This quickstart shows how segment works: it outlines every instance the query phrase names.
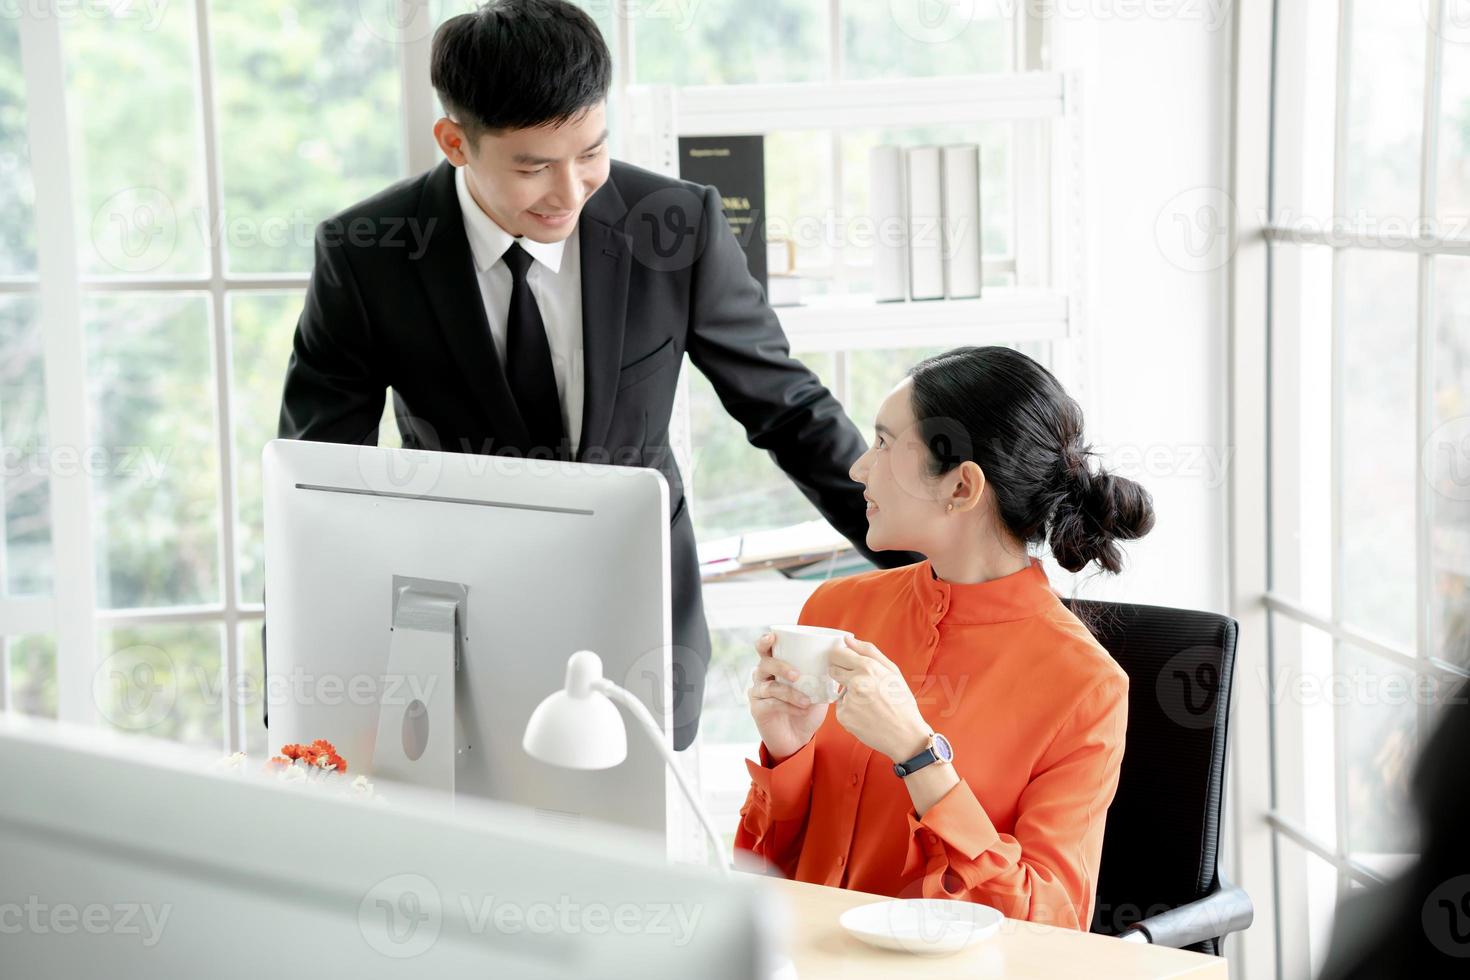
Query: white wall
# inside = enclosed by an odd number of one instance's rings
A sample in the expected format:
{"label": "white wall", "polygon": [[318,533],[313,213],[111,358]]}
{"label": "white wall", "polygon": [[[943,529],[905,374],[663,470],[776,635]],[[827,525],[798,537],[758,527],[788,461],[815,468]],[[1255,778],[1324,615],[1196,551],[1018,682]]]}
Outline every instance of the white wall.
{"label": "white wall", "polygon": [[[1081,75],[1087,243],[1084,403],[1091,442],[1110,449],[1122,473],[1139,478],[1153,494],[1158,522],[1149,537],[1128,546],[1129,565],[1118,578],[1082,575],[1076,589],[1079,595],[1226,611],[1226,413],[1226,254],[1224,192],[1227,186],[1230,28],[1222,0],[1131,3],[1126,0],[1060,0],[1039,5],[1049,16],[1052,65]],[[1065,592],[1069,577],[1053,569],[1053,582]]]}

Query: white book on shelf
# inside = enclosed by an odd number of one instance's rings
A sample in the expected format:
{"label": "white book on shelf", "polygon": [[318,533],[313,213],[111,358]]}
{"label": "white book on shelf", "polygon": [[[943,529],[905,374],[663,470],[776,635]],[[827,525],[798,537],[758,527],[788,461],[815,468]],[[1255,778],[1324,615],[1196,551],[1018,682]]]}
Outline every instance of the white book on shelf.
{"label": "white book on shelf", "polygon": [[947,299],[974,298],[981,296],[982,269],[981,258],[980,164],[978,144],[944,146],[942,158],[943,257],[945,292]]}
{"label": "white book on shelf", "polygon": [[908,260],[909,227],[907,219],[907,190],[905,184],[905,156],[903,148],[893,145],[878,145],[870,150],[870,204],[875,232],[874,259],[874,299],[879,302],[903,301],[909,299],[908,276]]}
{"label": "white book on shelf", "polygon": [[936,146],[910,147],[907,152],[908,215],[910,230],[909,261],[910,277],[910,297],[915,300],[941,299],[945,296],[943,250],[942,169],[940,148]]}

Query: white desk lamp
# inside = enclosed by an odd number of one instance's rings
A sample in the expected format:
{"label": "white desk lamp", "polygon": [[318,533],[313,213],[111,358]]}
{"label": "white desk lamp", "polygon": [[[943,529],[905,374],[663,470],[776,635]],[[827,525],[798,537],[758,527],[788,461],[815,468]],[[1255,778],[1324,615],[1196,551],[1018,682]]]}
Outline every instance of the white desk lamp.
{"label": "white desk lamp", "polygon": [[[627,744],[625,727],[616,704],[631,713],[657,747],[703,827],[724,875],[731,875],[731,863],[707,813],[687,781],[659,726],[641,700],[603,676],[601,659],[596,653],[582,650],[569,657],[564,688],[549,695],[537,706],[528,722],[523,740],[523,749],[534,758],[559,767],[585,770],[611,768],[626,758]],[[790,958],[778,953],[765,974],[771,980],[797,980],[797,972]]]}
{"label": "white desk lamp", "polygon": [[663,756],[703,827],[723,873],[729,875],[732,867],[711,821],[685,777],[659,726],[641,700],[603,676],[600,656],[585,650],[574,653],[568,662],[564,689],[550,694],[536,708],[527,724],[522,746],[529,755],[549,764],[572,769],[608,769],[621,763],[627,755],[626,727],[615,705],[622,705],[638,722]]}

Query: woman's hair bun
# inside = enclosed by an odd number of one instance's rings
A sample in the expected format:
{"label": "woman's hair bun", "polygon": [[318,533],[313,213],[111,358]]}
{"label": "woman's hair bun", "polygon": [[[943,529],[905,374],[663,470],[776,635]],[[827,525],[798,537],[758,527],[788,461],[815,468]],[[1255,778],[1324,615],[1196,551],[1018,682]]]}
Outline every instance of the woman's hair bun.
{"label": "woman's hair bun", "polygon": [[1142,537],[1152,529],[1155,519],[1151,495],[1137,482],[1099,469],[1092,472],[1086,461],[1086,453],[1068,453],[1063,469],[1064,492],[1053,514],[1048,533],[1053,553],[1060,565],[1071,572],[1078,572],[1090,562],[1096,562],[1108,572],[1119,573],[1122,565],[1122,553],[1116,541]]}

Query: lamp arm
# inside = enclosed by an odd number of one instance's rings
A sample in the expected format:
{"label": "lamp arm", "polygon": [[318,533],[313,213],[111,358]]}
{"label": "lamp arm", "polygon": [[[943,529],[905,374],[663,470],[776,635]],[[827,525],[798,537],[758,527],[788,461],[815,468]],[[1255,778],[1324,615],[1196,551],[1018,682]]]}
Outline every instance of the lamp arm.
{"label": "lamp arm", "polygon": [[686,778],[671,747],[667,743],[662,731],[650,712],[640,699],[604,677],[594,682],[592,687],[622,707],[638,721],[639,725],[652,741],[673,773],[680,788],[694,810],[709,840],[722,872],[728,875],[731,871],[730,858],[724,853],[720,839],[707,813]]}

